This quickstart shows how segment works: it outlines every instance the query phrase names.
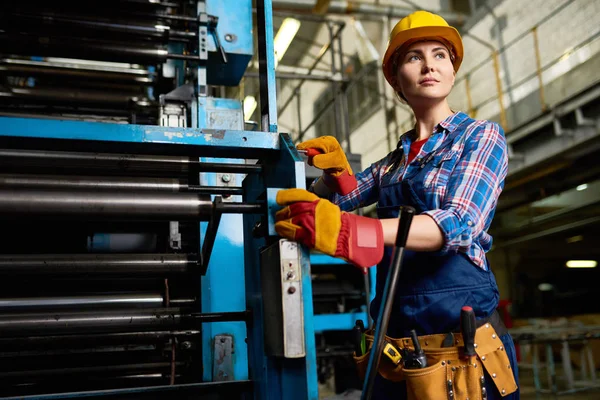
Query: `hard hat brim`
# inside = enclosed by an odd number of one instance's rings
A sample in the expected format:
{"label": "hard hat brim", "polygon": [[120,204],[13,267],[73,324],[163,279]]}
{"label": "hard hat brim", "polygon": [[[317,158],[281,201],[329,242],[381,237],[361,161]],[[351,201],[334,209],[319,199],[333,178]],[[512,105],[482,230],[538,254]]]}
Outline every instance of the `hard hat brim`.
{"label": "hard hat brim", "polygon": [[453,46],[455,59],[453,64],[455,72],[457,72],[462,62],[464,53],[461,36],[456,29],[450,26],[427,26],[423,27],[418,27],[399,32],[389,43],[383,60],[382,67],[386,79],[392,86],[392,80],[394,76],[395,72],[390,70],[392,57],[396,51],[405,45],[419,40],[430,39],[435,41],[437,37],[443,39]]}

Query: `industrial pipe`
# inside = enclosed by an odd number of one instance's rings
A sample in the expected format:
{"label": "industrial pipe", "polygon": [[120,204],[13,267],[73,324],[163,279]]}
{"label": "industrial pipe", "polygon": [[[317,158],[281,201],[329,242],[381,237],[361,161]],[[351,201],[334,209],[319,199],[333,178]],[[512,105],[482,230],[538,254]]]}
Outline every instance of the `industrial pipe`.
{"label": "industrial pipe", "polygon": [[183,273],[192,271],[198,266],[199,260],[193,256],[182,254],[45,254],[31,254],[19,255],[0,255],[0,273],[6,276],[18,274],[29,275],[49,274],[84,275],[121,274],[128,276],[139,275],[144,276],[169,273]]}
{"label": "industrial pipe", "polygon": [[[62,297],[45,297],[23,298],[4,298],[0,299],[0,312],[10,312],[20,310],[53,308],[53,310],[60,309],[75,309],[84,307],[105,308],[111,307],[152,308],[158,308],[164,305],[164,299],[163,295],[155,293],[147,294],[133,294],[99,295],[74,296]],[[194,304],[195,300],[190,298],[182,299],[170,299],[170,303],[173,303],[180,307],[188,306]]]}

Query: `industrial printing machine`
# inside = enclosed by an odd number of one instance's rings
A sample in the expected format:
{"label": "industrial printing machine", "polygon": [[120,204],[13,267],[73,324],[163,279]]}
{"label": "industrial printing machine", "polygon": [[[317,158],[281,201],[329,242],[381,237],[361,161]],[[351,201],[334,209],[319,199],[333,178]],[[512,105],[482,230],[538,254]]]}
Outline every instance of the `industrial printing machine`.
{"label": "industrial printing machine", "polygon": [[[0,279],[0,398],[177,399],[314,399],[318,398],[310,260],[306,249],[278,237],[273,227],[276,193],[280,188],[305,187],[305,167],[288,134],[278,133],[277,120],[271,0],[257,0],[253,10],[251,0],[109,0],[81,2],[23,0],[3,3],[0,15]],[[254,53],[253,35],[257,37],[260,74],[260,124],[247,130],[240,100],[222,97],[225,87],[238,86]],[[258,29],[253,34],[253,11]]]}

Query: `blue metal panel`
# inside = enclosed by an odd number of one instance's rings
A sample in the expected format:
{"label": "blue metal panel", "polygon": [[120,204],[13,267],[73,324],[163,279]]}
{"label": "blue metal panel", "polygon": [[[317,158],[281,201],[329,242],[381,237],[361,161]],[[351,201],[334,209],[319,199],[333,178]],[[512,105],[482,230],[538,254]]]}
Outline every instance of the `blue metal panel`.
{"label": "blue metal panel", "polygon": [[367,325],[367,314],[364,310],[363,312],[335,314],[322,314],[314,316],[314,325],[315,333],[321,333],[325,331],[338,330],[351,330],[354,326],[356,321],[360,319]]}
{"label": "blue metal panel", "polygon": [[[260,293],[260,260],[258,255],[253,254],[257,248],[265,245],[265,239],[253,237],[252,232],[256,222],[260,221],[260,217],[247,215],[244,221],[246,256],[247,303],[253,312],[253,328],[248,331],[248,340],[250,344],[250,377],[255,383],[255,399],[304,399],[317,400],[318,396],[316,353],[313,318],[312,287],[308,249],[302,248],[302,273],[305,345],[306,357],[298,359],[275,359],[265,356],[262,330],[260,328],[263,323],[269,323],[264,318]],[[287,135],[281,134],[280,157],[275,164],[270,164],[262,176],[254,175],[248,176],[244,182],[244,188],[248,196],[245,200],[250,202],[268,194],[267,200],[270,205],[268,231],[274,233],[273,214],[280,207],[274,203],[276,188],[305,187],[304,163]],[[266,192],[257,189],[266,186]]]}
{"label": "blue metal panel", "polygon": [[0,136],[37,138],[46,139],[86,140],[108,142],[146,143],[167,144],[181,144],[210,147],[211,153],[215,149],[230,150],[240,149],[249,158],[254,156],[253,150],[279,150],[279,136],[276,132],[271,134],[246,131],[234,131],[214,129],[204,129],[165,127],[150,125],[129,125],[110,123],[24,118],[0,117]]}
{"label": "blue metal panel", "polygon": [[[252,57],[254,48],[253,43],[253,27],[252,4],[250,0],[243,1],[237,0],[210,0],[206,2],[207,14],[219,17],[217,29],[220,44],[224,49],[228,59],[226,65],[223,61],[220,52],[217,48],[213,37],[209,34],[208,46],[209,56],[207,70],[208,84],[217,85],[234,86],[238,85],[245,72]],[[272,24],[268,27],[272,30]]]}
{"label": "blue metal panel", "polygon": [[208,97],[198,97],[198,123],[197,127],[210,127],[214,129],[237,130],[244,130],[244,119],[241,101],[233,99]]}

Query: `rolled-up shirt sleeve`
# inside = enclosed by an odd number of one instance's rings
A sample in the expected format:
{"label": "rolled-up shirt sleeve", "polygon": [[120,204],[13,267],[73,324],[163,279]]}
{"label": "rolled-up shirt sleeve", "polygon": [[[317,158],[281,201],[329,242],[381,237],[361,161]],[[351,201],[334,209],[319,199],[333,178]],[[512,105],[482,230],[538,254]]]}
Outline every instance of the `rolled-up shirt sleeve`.
{"label": "rolled-up shirt sleeve", "polygon": [[[359,208],[370,205],[376,202],[378,198],[379,189],[379,185],[381,170],[388,164],[390,155],[388,155],[380,160],[375,162],[363,171],[356,174],[357,186],[353,191],[345,195],[340,195],[331,191],[325,195],[317,194],[329,200],[333,203],[339,206],[342,211],[353,211]],[[314,188],[318,184],[319,176],[311,185],[309,190],[314,192]]]}
{"label": "rolled-up shirt sleeve", "polygon": [[445,194],[441,201],[440,208],[423,213],[432,217],[441,229],[444,239],[444,243],[440,253],[467,252],[474,240],[478,239],[484,249],[491,246],[491,237],[487,232],[495,211],[499,196],[503,189],[508,167],[508,158],[506,141],[503,130],[498,124],[490,122],[475,128],[472,134],[467,138],[463,152],[448,180]]}

